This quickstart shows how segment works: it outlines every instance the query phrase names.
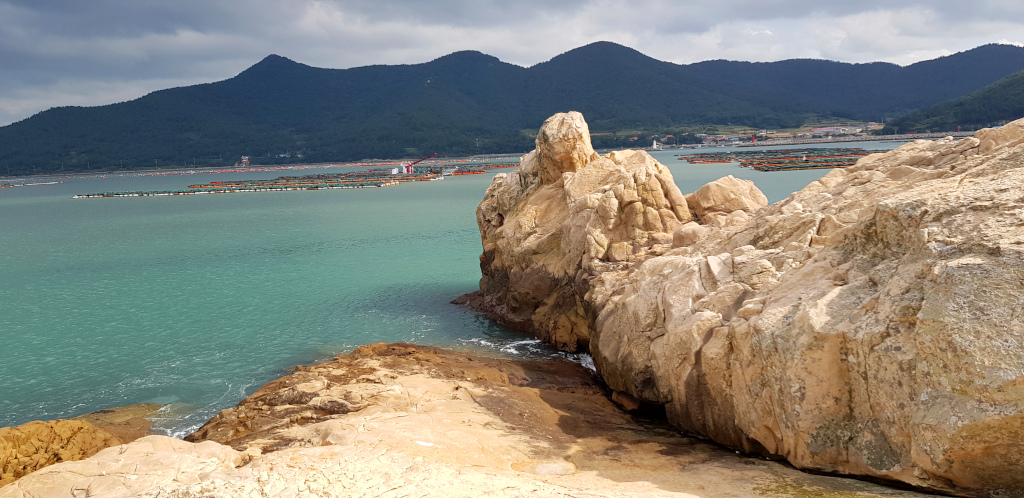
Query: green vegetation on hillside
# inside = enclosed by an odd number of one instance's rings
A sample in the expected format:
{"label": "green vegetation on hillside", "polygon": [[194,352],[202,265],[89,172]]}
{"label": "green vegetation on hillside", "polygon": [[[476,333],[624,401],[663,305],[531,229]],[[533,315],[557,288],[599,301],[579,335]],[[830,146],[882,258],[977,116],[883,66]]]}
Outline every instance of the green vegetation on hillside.
{"label": "green vegetation on hillside", "polygon": [[[458,155],[528,151],[534,144],[530,131],[556,111],[579,110],[586,116],[598,147],[648,146],[651,134],[673,135],[676,142],[694,141],[696,125],[741,126],[755,128],[794,128],[812,119],[835,118],[875,120],[961,97],[1024,68],[1024,48],[993,44],[947,57],[903,67],[887,64],[857,64],[804,60],[758,63],[713,61],[683,66],[655,60],[627,47],[601,41],[569,52],[527,69],[478,52],[458,52],[424,64],[362,67],[344,70],[314,68],[272,55],[235,77],[221,82],[158,91],[133,101],[97,107],[64,107],[52,109],[0,129],[0,175],[161,167],[232,165],[248,155],[254,164],[342,161],[370,158],[416,157],[429,154]],[[620,130],[645,130],[634,133],[613,133]]]}
{"label": "green vegetation on hillside", "polygon": [[959,129],[966,131],[999,125],[1024,117],[1024,70],[982,89],[966,97],[911,113],[891,123],[879,133],[893,133],[897,131],[949,131]]}

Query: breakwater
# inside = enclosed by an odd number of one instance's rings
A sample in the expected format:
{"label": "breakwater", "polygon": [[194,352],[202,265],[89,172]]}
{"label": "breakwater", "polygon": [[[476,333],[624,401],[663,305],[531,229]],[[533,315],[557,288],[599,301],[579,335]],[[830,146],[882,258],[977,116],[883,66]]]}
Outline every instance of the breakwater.
{"label": "breakwater", "polygon": [[484,174],[484,170],[515,167],[517,163],[500,163],[487,165],[443,166],[437,165],[413,168],[406,173],[403,167],[389,169],[385,168],[375,168],[364,171],[296,176],[283,176],[268,180],[254,180],[220,181],[191,185],[183,189],[170,190],[106,192],[74,195],[73,198],[144,197],[256,192],[277,192],[284,191],[344,189],[394,186],[406,182],[443,180],[446,176],[459,175]]}

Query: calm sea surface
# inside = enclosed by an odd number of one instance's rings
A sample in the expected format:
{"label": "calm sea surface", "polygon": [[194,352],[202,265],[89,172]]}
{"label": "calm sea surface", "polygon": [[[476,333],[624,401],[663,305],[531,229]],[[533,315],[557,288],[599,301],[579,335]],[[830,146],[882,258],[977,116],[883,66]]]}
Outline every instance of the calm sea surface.
{"label": "calm sea surface", "polygon": [[[196,182],[277,177],[282,171],[185,176],[66,179],[60,184],[0,189],[0,426],[17,425],[30,420],[68,417],[108,407],[145,402],[170,404],[155,422],[157,430],[181,437],[293,366],[325,359],[367,343],[402,341],[515,355],[545,356],[558,354],[526,336],[505,329],[449,301],[478,287],[480,242],[475,222],[475,208],[494,174],[462,176],[385,188],[133,198],[71,199],[73,194],[111,191],[179,189]],[[674,158],[678,151],[659,151],[652,154],[669,166],[684,193],[727,174],[755,181],[773,203],[827,173],[823,170],[765,173],[729,165],[689,165]],[[844,144],[889,149],[897,144]]]}

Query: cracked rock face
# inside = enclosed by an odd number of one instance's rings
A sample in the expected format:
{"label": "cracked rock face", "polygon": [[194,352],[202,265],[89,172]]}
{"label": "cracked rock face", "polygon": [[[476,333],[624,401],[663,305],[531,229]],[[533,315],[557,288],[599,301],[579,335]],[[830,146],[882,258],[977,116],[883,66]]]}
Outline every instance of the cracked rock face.
{"label": "cracked rock face", "polygon": [[516,361],[493,359],[409,344],[374,344],[321,364],[301,368],[293,374],[268,383],[234,408],[223,412],[186,441],[151,435],[129,444],[103,450],[92,458],[49,466],[0,489],[0,498],[125,497],[342,497],[365,496],[510,497],[600,497],[789,496],[795,492],[844,492],[864,496],[892,496],[894,492],[872,484],[804,474],[775,462],[745,458],[703,441],[682,437],[659,424],[637,420],[614,406],[588,370],[568,361]]}
{"label": "cracked rock face", "polygon": [[655,244],[672,242],[672,233],[694,219],[685,197],[677,188],[668,169],[642,151],[618,151],[599,157],[591,146],[588,127],[579,112],[558,114],[545,121],[537,136],[537,149],[522,158],[519,170],[496,175],[476,213],[483,244],[481,289],[486,305],[506,324],[530,331],[565,350],[586,349],[590,340],[591,320],[584,298],[590,278],[609,266],[616,267],[634,261]]}
{"label": "cracked rock face", "polygon": [[87,422],[79,420],[56,420],[48,422],[36,421],[30,422],[17,427],[0,427],[0,487],[36,470],[58,462],[78,460],[89,457],[105,448],[123,443],[116,436]]}
{"label": "cracked rock face", "polygon": [[[781,456],[799,468],[892,479],[927,488],[968,495],[994,495],[1024,491],[1024,309],[1024,120],[963,140],[914,141],[888,153],[868,156],[846,170],[837,170],[768,208],[759,192],[735,179],[721,179],[685,197],[685,204],[667,202],[677,224],[630,224],[634,212],[623,207],[627,192],[650,192],[650,182],[608,174],[584,189],[572,188],[596,161],[563,175],[562,181],[542,186],[527,181],[531,155],[523,159],[524,169],[495,180],[477,211],[484,245],[482,293],[492,312],[509,321],[531,321],[536,334],[561,346],[588,348],[608,386],[636,399],[664,405],[672,424],[738,449]],[[673,189],[662,167],[652,160],[641,171],[653,172],[662,193]],[[575,343],[552,331],[551,324],[569,323]],[[635,213],[661,212],[656,194]],[[604,156],[612,164],[615,157],[645,157],[628,151]],[[548,306],[551,299],[574,306]]]}
{"label": "cracked rock face", "polygon": [[58,463],[75,461],[87,458],[106,448],[133,441],[146,435],[152,424],[144,418],[162,407],[157,404],[136,404],[97,411],[74,418],[48,421],[32,421],[17,427],[0,427],[0,488],[39,469]]}

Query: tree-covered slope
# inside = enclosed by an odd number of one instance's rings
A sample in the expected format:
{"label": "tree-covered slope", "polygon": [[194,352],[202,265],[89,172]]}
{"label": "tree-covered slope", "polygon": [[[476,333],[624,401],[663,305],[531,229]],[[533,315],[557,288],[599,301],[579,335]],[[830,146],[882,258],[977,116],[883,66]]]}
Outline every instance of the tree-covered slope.
{"label": "tree-covered slope", "polygon": [[1024,72],[1019,72],[969,95],[949,102],[913,112],[893,122],[881,132],[892,133],[896,131],[946,131],[955,130],[959,127],[964,130],[973,130],[1002,124],[1024,116]]}
{"label": "tree-covered slope", "polygon": [[707,82],[722,86],[724,92],[768,93],[785,95],[815,109],[819,113],[869,121],[879,121],[966,95],[1024,68],[1024,48],[1008,45],[989,44],[956,54],[903,67],[888,63],[852,64],[821,60],[798,59],[767,63],[734,62],[717,60],[692,64],[686,68]]}
{"label": "tree-covered slope", "polygon": [[214,83],[158,91],[132,101],[96,107],[59,107],[0,129],[0,174],[16,174],[162,166],[234,164],[244,154],[257,163],[332,161],[415,156],[431,153],[462,154],[523,151],[531,148],[532,138],[520,130],[535,129],[542,120],[558,111],[579,110],[585,114],[593,132],[705,124],[729,124],[762,127],[796,126],[813,116],[876,120],[966,95],[1024,68],[1024,48],[994,45],[904,67],[881,63],[852,64],[815,60],[793,60],[770,63],[714,61],[682,65],[656,60],[629,48],[604,41],[581,47],[526,69],[478,52],[459,52],[422,64],[362,67],[342,70],[315,68],[272,55],[233,78]]}

